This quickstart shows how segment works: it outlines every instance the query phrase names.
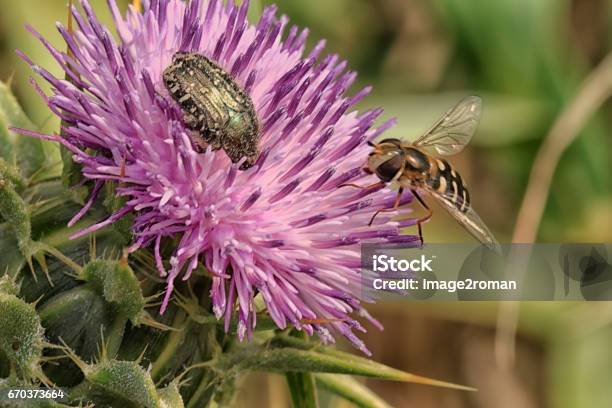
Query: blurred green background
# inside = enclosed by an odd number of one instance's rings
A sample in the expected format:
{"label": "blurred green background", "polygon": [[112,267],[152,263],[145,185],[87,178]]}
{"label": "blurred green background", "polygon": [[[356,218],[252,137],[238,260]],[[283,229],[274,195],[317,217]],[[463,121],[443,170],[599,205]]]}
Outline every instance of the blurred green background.
{"label": "blurred green background", "polygon": [[[326,37],[329,51],[348,59],[350,68],[360,73],[353,91],[367,84],[375,85],[372,94],[362,102],[360,108],[384,106],[387,118],[397,116],[399,123],[385,135],[414,139],[465,94],[480,94],[484,102],[483,120],[470,146],[452,160],[469,185],[475,208],[502,242],[509,242],[537,149],[563,108],[572,99],[585,76],[612,50],[612,0],[278,0],[280,12],[288,15],[294,23],[311,28],[310,44]],[[504,370],[495,364],[493,345],[498,303],[462,304],[378,304],[373,311],[387,327],[384,332],[371,331],[366,338],[375,359],[404,370],[478,387],[481,391],[471,394],[413,385],[369,382],[393,407],[612,407],[612,305],[605,303],[523,303],[520,308],[515,368]],[[612,105],[609,101],[600,108],[560,160],[537,238],[542,242],[612,242]],[[29,22],[54,44],[60,44],[54,21],[66,21],[66,0],[0,0],[0,80],[12,79],[13,88],[30,117],[50,132],[59,126],[28,82],[31,72],[13,51],[18,48],[59,76],[59,70],[43,47],[23,27]],[[282,377],[254,375],[245,383],[237,402],[238,406],[287,406],[288,401]],[[460,242],[472,239],[448,216],[439,210],[423,232],[428,242]],[[94,8],[104,21],[111,23],[105,0],[93,0]],[[325,398],[325,406],[346,406],[344,402]],[[264,4],[252,1],[252,16],[256,16]]]}

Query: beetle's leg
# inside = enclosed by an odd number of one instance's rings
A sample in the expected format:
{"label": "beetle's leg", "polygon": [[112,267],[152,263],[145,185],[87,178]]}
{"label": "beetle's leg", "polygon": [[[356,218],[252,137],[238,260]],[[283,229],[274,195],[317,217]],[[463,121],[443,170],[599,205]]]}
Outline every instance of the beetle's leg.
{"label": "beetle's leg", "polygon": [[393,207],[389,208],[384,208],[376,211],[372,217],[368,225],[369,226],[371,226],[374,221],[374,220],[379,213],[384,212],[389,212],[397,210],[399,206],[401,200],[401,196],[403,192],[404,188],[400,187],[397,194]]}
{"label": "beetle's leg", "polygon": [[209,144],[202,136],[199,132],[195,131],[191,131],[191,139],[194,145],[194,149],[199,153],[204,153],[206,150]]}
{"label": "beetle's leg", "polygon": [[184,113],[183,116],[183,122],[188,128],[192,129],[196,129],[200,124],[200,122],[194,114],[190,113]]}

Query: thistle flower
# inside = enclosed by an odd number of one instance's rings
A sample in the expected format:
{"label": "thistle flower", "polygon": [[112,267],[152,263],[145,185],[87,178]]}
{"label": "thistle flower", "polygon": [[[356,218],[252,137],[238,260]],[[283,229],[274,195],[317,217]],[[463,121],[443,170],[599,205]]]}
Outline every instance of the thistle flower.
{"label": "thistle flower", "polygon": [[[123,207],[103,221],[74,233],[73,238],[90,233],[134,213],[132,251],[149,246],[155,255],[156,265],[168,284],[161,310],[168,306],[176,278],[187,280],[198,265],[203,263],[212,276],[211,296],[215,317],[224,318],[227,331],[233,315],[237,314],[239,339],[249,336],[256,324],[254,297],[260,293],[271,317],[281,329],[290,324],[329,343],[334,341],[329,328],[342,334],[365,353],[369,352],[352,331],[365,331],[354,318],[356,313],[379,325],[362,307],[359,245],[364,242],[418,242],[417,236],[400,236],[400,227],[414,224],[414,220],[393,221],[394,212],[382,213],[371,227],[367,225],[374,211],[393,204],[395,193],[389,190],[338,188],[343,183],[371,184],[376,179],[361,172],[369,149],[366,144],[394,124],[392,119],[377,127],[373,124],[383,111],[377,108],[360,114],[349,109],[370,92],[370,86],[348,97],[345,93],[357,77],[337,55],[320,56],[326,43],[319,41],[309,53],[304,50],[308,31],[292,26],[285,35],[288,17],[277,17],[275,6],[267,7],[255,27],[246,21],[248,1],[237,7],[232,1],[144,1],[142,13],[132,8],[123,18],[114,1],[109,0],[119,39],[116,43],[108,30],[100,24],[87,0],[83,0],[84,15],[73,8],[74,33],[58,23],[58,28],[70,52],[60,52],[34,31],[71,80],[58,79],[23,56],[53,88],[52,95],[44,96],[51,110],[66,123],[61,136],[29,134],[57,141],[72,152],[74,160],[82,165],[82,175],[93,183],[92,195],[70,224],[74,224],[91,206],[104,183],[111,181],[121,182],[116,192],[127,199]],[[183,112],[164,87],[162,73],[177,52],[193,52],[206,56],[231,75],[251,99],[260,124],[259,157],[250,169],[240,170],[240,163],[232,163],[223,150],[197,150],[183,119]],[[168,237],[178,237],[178,244],[167,265],[163,262],[159,245]],[[413,199],[407,192],[401,204]]]}

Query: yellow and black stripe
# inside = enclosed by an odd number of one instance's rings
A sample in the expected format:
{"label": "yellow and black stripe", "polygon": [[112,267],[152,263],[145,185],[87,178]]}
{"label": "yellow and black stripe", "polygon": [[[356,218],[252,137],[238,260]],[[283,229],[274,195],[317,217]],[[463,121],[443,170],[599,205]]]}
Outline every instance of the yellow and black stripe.
{"label": "yellow and black stripe", "polygon": [[453,169],[451,165],[444,159],[434,159],[437,168],[437,172],[431,172],[430,176],[427,180],[427,185],[432,189],[436,191],[445,197],[451,200],[457,209],[464,213],[468,211],[470,207],[470,197],[466,186],[459,173]]}

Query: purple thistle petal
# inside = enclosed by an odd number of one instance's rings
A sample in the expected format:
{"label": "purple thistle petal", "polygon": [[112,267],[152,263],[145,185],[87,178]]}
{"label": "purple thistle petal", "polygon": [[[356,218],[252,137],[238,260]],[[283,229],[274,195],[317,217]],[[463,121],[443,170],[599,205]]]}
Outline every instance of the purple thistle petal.
{"label": "purple thistle petal", "polygon": [[[288,18],[276,16],[276,6],[266,7],[256,27],[247,22],[248,1],[239,6],[216,0],[153,0],[145,2],[142,14],[132,9],[122,16],[114,0],[107,0],[120,40],[118,44],[98,20],[87,0],[82,0],[83,14],[72,8],[76,28],[72,34],[59,24],[59,31],[73,57],[59,51],[33,31],[74,83],[62,80],[23,57],[42,78],[53,86],[52,95],[43,98],[53,112],[67,121],[62,138],[23,130],[26,135],[57,141],[70,150],[82,167],[83,177],[96,183],[90,199],[71,221],[71,225],[88,211],[105,181],[121,181],[116,194],[126,198],[126,204],[107,219],[73,234],[75,238],[109,225],[129,213],[134,213],[132,249],[151,247],[159,273],[168,282],[161,312],[168,306],[177,276],[186,280],[201,261],[213,276],[210,293],[213,313],[229,327],[235,310],[240,338],[250,338],[256,323],[253,297],[260,292],[271,318],[281,329],[290,324],[329,343],[335,341],[330,330],[343,335],[366,354],[368,349],[353,333],[364,329],[352,316],[362,316],[379,326],[360,305],[362,279],[359,246],[365,242],[386,242],[399,245],[421,245],[417,236],[400,236],[400,229],[414,224],[414,219],[392,220],[398,212],[385,212],[370,228],[367,223],[375,210],[391,206],[396,193],[389,189],[357,191],[338,187],[343,183],[372,184],[377,179],[361,172],[370,148],[365,144],[394,124],[393,120],[374,128],[380,109],[358,114],[349,110],[372,90],[368,86],[351,97],[344,94],[357,77],[337,55],[325,56],[317,63],[326,43],[322,41],[304,55],[308,30],[291,27],[282,41]],[[212,59],[235,79],[251,98],[260,122],[259,156],[254,166],[244,171],[230,161],[223,150],[196,152],[189,129],[182,123],[182,111],[165,89],[161,74],[179,50],[200,53]],[[167,269],[160,253],[162,238],[179,238]],[[337,319],[328,323],[313,323],[307,319]],[[411,202],[412,196],[407,192],[401,203]]]}
{"label": "purple thistle petal", "polygon": [[78,213],[66,224],[70,227],[74,225],[84,215],[88,212],[96,198],[100,190],[105,182],[97,180],[95,184],[94,188],[88,200]]}

